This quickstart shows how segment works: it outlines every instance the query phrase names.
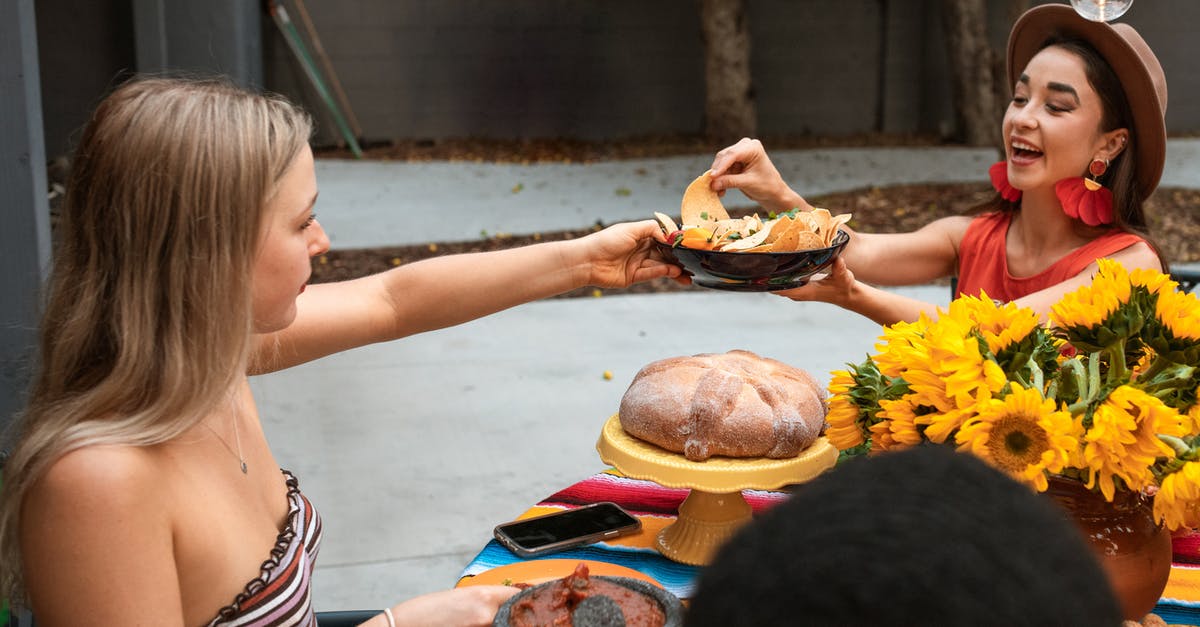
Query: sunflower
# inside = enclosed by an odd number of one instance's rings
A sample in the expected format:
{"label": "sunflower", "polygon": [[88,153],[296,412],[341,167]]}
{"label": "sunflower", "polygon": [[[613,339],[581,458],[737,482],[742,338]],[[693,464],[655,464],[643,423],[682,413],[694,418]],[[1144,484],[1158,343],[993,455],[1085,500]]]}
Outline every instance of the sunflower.
{"label": "sunflower", "polygon": [[1050,320],[1056,326],[1064,328],[1080,328],[1089,329],[1102,325],[1125,303],[1129,302],[1132,290],[1128,275],[1120,264],[1107,259],[1098,259],[1100,270],[1094,277],[1091,285],[1082,287],[1065,295],[1051,307]]}
{"label": "sunflower", "polygon": [[906,398],[894,400],[881,400],[879,416],[887,422],[891,439],[896,443],[902,445],[917,445],[924,439],[918,428],[918,411],[921,407],[912,405]]}
{"label": "sunflower", "polygon": [[980,389],[990,392],[983,395],[989,398],[991,392],[998,392],[1006,382],[1005,374],[981,349],[980,343],[973,333],[973,327],[968,323],[951,319],[942,319],[926,333],[925,341],[929,342],[928,361],[911,364],[911,368],[927,371],[940,379],[944,397],[953,402],[953,406],[962,409],[981,400]]}
{"label": "sunflower", "polygon": [[872,357],[881,373],[890,377],[900,377],[907,364],[921,360],[928,347],[923,338],[926,330],[932,322],[923,313],[917,323],[900,322],[883,328],[882,341],[875,346],[878,354]]}
{"label": "sunflower", "polygon": [[1154,288],[1161,289],[1167,284],[1160,284],[1147,273],[1139,273],[1139,279],[1149,284],[1135,288],[1130,276],[1119,263],[1109,259],[1099,259],[1097,263],[1100,269],[1094,276],[1091,284],[1063,296],[1060,301],[1051,307],[1050,319],[1076,348],[1090,353],[1121,345],[1141,333],[1149,315],[1150,301],[1154,299],[1147,290]]}
{"label": "sunflower", "polygon": [[1130,370],[1130,378],[1134,380],[1149,370],[1156,357],[1155,352],[1149,348],[1143,347],[1143,350],[1137,354],[1136,361],[1129,366]]}
{"label": "sunflower", "polygon": [[1155,519],[1163,521],[1169,529],[1200,526],[1200,462],[1187,462],[1177,471],[1162,478],[1160,487],[1155,495],[1153,508]]}
{"label": "sunflower", "polygon": [[1196,340],[1200,340],[1200,300],[1193,294],[1185,292],[1171,291],[1162,291],[1158,295],[1155,311],[1156,319],[1167,329],[1176,340],[1186,340],[1188,344],[1193,344]]}
{"label": "sunflower", "polygon": [[870,453],[874,454],[894,449],[905,448],[902,446],[897,446],[891,434],[888,422],[884,421],[870,425],[868,428],[871,434],[871,442]]}
{"label": "sunflower", "polygon": [[1180,437],[1186,434],[1191,419],[1181,415],[1154,396],[1131,386],[1124,385],[1114,389],[1093,413],[1091,426],[1084,437],[1082,463],[1090,473],[1088,487],[1093,488],[1098,483],[1107,500],[1112,501],[1116,488],[1115,479],[1120,478],[1131,490],[1139,490],[1152,484],[1154,479],[1151,467],[1158,457],[1174,457],[1174,450],[1158,438],[1158,434]]}
{"label": "sunflower", "polygon": [[1040,492],[1048,488],[1047,473],[1060,473],[1069,461],[1070,451],[1078,446],[1078,434],[1070,412],[1056,408],[1053,400],[1043,398],[1040,391],[1013,384],[1012,392],[1001,399],[991,399],[981,405],[978,415],[966,422],[954,437],[960,451],[970,451],[1017,479],[1033,486]]}
{"label": "sunflower", "polygon": [[1151,294],[1157,294],[1174,291],[1179,282],[1173,281],[1169,275],[1157,270],[1144,268],[1138,268],[1129,273],[1129,280],[1132,285],[1144,288]]}
{"label": "sunflower", "polygon": [[962,312],[968,320],[973,322],[979,334],[983,338],[992,354],[998,354],[1020,342],[1041,326],[1039,315],[1031,309],[1017,306],[1014,302],[1000,304],[990,300],[984,292],[981,297],[964,297],[957,299],[950,304],[949,311],[951,315]]}
{"label": "sunflower", "polygon": [[876,346],[879,352],[862,364],[833,374],[827,433],[840,448],[872,453],[927,443],[955,445],[958,450],[973,453],[1041,491],[1054,473],[1077,478],[1112,502],[1117,492],[1136,492],[1157,487],[1155,514],[1171,528],[1200,525],[1200,298],[1178,291],[1178,284],[1161,271],[1142,269],[1127,271],[1116,261],[1101,259],[1090,284],[1065,295],[1051,308],[1048,327],[1030,309],[991,301],[985,296],[956,298],[934,318],[923,315],[915,322],[886,326]]}
{"label": "sunflower", "polygon": [[834,371],[828,388],[831,394],[826,419],[828,426],[825,433],[830,442],[841,451],[863,444],[865,439],[858,422],[861,412],[848,392],[856,385],[856,381],[849,371]]}
{"label": "sunflower", "polygon": [[1190,419],[1191,423],[1187,427],[1187,432],[1190,434],[1194,434],[1200,431],[1200,388],[1196,388],[1194,394],[1198,400],[1189,407],[1186,412],[1186,416]]}
{"label": "sunflower", "polygon": [[953,437],[956,431],[979,413],[979,406],[972,405],[960,409],[958,408],[948,411],[925,414],[918,419],[918,424],[925,425],[924,434],[927,439],[936,443],[945,443]]}

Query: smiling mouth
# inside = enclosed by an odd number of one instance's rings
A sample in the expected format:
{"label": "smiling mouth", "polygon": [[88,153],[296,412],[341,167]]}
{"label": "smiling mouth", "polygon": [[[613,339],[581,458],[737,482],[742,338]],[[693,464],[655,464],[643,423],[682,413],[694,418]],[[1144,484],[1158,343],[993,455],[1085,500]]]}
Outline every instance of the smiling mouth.
{"label": "smiling mouth", "polygon": [[1041,157],[1044,153],[1032,145],[1022,141],[1012,141],[1010,145],[1013,157],[1018,160],[1027,161]]}

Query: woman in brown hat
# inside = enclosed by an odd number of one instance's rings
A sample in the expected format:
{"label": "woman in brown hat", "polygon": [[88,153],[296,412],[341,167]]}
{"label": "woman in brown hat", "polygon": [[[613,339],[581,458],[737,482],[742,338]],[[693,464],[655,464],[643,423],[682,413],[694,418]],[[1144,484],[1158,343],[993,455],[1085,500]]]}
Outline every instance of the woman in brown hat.
{"label": "woman in brown hat", "polygon": [[[867,285],[911,285],[957,274],[959,295],[981,295],[1030,307],[1043,314],[1064,294],[1090,282],[1099,258],[1112,258],[1128,268],[1166,268],[1166,262],[1147,236],[1143,203],[1158,185],[1165,157],[1165,115],[1167,92],[1164,74],[1152,51],[1132,26],[1086,21],[1066,5],[1046,5],[1029,10],[1014,25],[1008,44],[1008,78],[1014,89],[1002,126],[1006,158],[989,171],[998,196],[980,215],[946,217],[908,234],[871,234],[851,232],[851,240],[829,277],[780,294],[796,300],[815,300],[833,303],[885,324],[916,319],[921,312],[936,314],[935,306]],[[738,189],[770,211],[813,208],[784,182],[758,140],[745,139],[717,153],[711,168],[714,190]]]}

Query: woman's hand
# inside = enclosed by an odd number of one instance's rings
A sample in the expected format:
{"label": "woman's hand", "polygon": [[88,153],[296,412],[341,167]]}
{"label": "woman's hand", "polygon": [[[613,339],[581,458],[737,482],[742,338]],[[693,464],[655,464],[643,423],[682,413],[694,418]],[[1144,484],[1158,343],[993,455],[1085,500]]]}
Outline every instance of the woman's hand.
{"label": "woman's hand", "polygon": [[839,257],[832,265],[828,276],[798,288],[774,293],[798,301],[818,301],[833,304],[866,317],[881,325],[890,325],[901,321],[916,322],[922,314],[934,317],[938,315],[937,305],[923,302],[894,292],[882,290],[857,280],[843,258]]}
{"label": "woman's hand", "polygon": [[681,280],[682,269],[664,259],[653,245],[655,241],[666,242],[659,225],[653,219],[636,222],[615,224],[578,240],[579,244],[585,247],[583,253],[590,264],[590,272],[586,284],[601,287],[625,287],[634,283],[665,277]]}
{"label": "woman's hand", "polygon": [[710,170],[713,181],[712,189],[722,195],[726,189],[737,188],[751,200],[772,211],[780,213],[798,207],[804,210],[812,210],[811,206],[788,186],[767,155],[762,143],[756,139],[744,138],[734,145],[724,148],[716,154]]}
{"label": "woman's hand", "polygon": [[[469,586],[421,595],[392,607],[392,611],[397,627],[435,626],[456,627],[482,627],[491,625],[500,606],[520,589],[508,586]],[[373,618],[364,625],[377,625],[382,623]]]}
{"label": "woman's hand", "polygon": [[804,286],[792,289],[777,291],[773,293],[798,301],[817,301],[829,303],[849,308],[857,282],[853,274],[848,268],[842,258],[838,257],[829,268],[829,273],[826,277],[808,282]]}

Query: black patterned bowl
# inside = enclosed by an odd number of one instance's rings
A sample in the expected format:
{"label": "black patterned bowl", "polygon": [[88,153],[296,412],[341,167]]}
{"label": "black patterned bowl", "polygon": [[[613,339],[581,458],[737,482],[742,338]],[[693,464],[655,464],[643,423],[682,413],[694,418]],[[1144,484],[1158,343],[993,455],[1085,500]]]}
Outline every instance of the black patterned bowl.
{"label": "black patterned bowl", "polygon": [[841,253],[849,240],[849,235],[844,231],[839,231],[830,247],[791,252],[741,252],[706,250],[670,246],[660,242],[656,242],[659,249],[667,258],[682,267],[696,285],[719,290],[758,292],[784,290],[802,286],[814,275],[827,269]]}

